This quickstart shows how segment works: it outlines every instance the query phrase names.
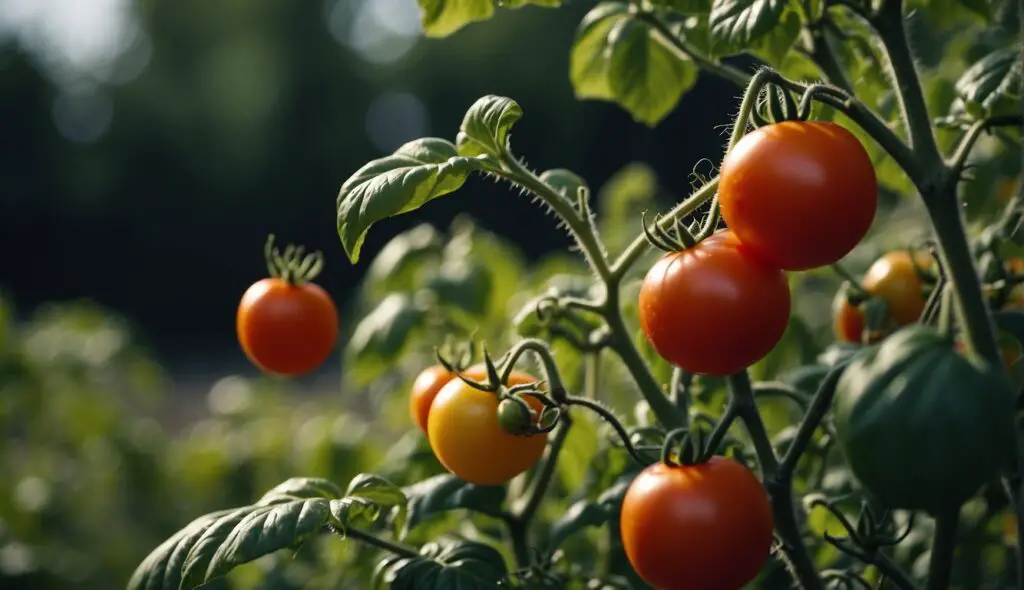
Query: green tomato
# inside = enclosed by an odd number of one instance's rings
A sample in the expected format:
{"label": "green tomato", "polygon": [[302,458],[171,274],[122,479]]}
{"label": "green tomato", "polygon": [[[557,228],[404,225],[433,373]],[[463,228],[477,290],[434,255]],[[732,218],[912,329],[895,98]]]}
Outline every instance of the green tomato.
{"label": "green tomato", "polygon": [[914,324],[900,330],[879,345],[867,347],[855,356],[837,383],[833,416],[838,440],[852,472],[866,490],[889,508],[928,511],[931,515],[960,505],[1009,465],[1015,445],[1013,393],[1000,368],[995,370],[974,364],[956,352],[951,339],[928,327]]}

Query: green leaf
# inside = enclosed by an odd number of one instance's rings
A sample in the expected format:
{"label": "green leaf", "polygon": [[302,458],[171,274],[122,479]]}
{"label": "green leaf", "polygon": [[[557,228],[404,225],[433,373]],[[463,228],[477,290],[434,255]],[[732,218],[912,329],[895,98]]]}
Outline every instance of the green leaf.
{"label": "green leaf", "polygon": [[574,415],[573,425],[568,434],[564,443],[560,460],[557,466],[557,472],[566,490],[579,490],[583,486],[588,471],[591,467],[595,456],[601,444],[598,434],[598,428],[594,418],[587,414]]}
{"label": "green leaf", "polygon": [[375,294],[382,294],[386,292],[399,290],[408,291],[414,289],[416,272],[422,265],[425,260],[440,253],[443,248],[443,237],[431,224],[424,223],[396,236],[386,244],[374,258],[368,270],[365,284],[368,291]]}
{"label": "green leaf", "polygon": [[562,5],[562,0],[498,0],[498,4],[503,8],[516,9],[529,5],[552,8],[558,7]]}
{"label": "green leaf", "polygon": [[651,0],[652,4],[668,8],[682,14],[706,14],[710,9],[712,4],[711,0]]}
{"label": "green leaf", "polygon": [[430,275],[426,282],[426,288],[435,293],[441,305],[456,307],[475,316],[486,316],[491,299],[491,293],[493,286],[493,278],[488,266],[472,259],[462,258],[446,260],[438,270]]}
{"label": "green leaf", "polygon": [[342,496],[341,489],[331,481],[319,478],[292,478],[280,484],[269,491],[257,502],[257,506],[267,505],[296,499],[315,498],[338,498]]}
{"label": "green leaf", "polygon": [[781,65],[801,33],[801,23],[799,15],[794,11],[788,11],[782,19],[779,25],[773,29],[769,33],[752,43],[749,52],[775,66]]}
{"label": "green leaf", "polygon": [[400,487],[379,476],[370,474],[360,474],[351,480],[345,495],[349,497],[355,497],[364,498],[371,501],[382,508],[398,507],[393,522],[396,533],[404,529],[407,515],[407,498]]}
{"label": "green leaf", "polygon": [[425,37],[444,37],[450,35],[471,23],[489,19],[493,16],[495,9],[493,0],[418,0],[421,11],[421,24]]}
{"label": "green leaf", "polygon": [[654,126],[672,111],[685,93],[696,84],[698,69],[689,59],[683,59],[666,46],[661,36],[656,36],[652,28],[644,22],[630,18],[623,20],[609,33],[608,42],[612,50],[608,72],[609,86],[617,102],[630,112],[634,119],[649,126]]}
{"label": "green leaf", "polygon": [[352,263],[357,262],[366,233],[373,224],[384,219],[414,210],[433,199],[455,191],[463,185],[470,172],[481,169],[482,163],[477,160],[459,155],[454,145],[442,138],[425,138],[406,143],[389,156],[372,161],[365,165],[344,182],[337,197],[337,229],[345,251]]}
{"label": "green leaf", "polygon": [[512,99],[494,95],[488,95],[479,99],[468,109],[461,124],[456,143],[458,151],[463,156],[472,157],[487,155],[500,158],[505,152],[511,127],[523,116],[522,108]]}
{"label": "green leaf", "polygon": [[380,562],[374,576],[378,584],[386,584],[392,590],[494,590],[507,574],[505,563],[500,553],[491,546],[451,537],[443,537],[421,548],[421,556],[417,558],[407,558],[389,557]]}
{"label": "green leaf", "polygon": [[629,5],[624,2],[601,2],[585,15],[577,30],[570,57],[570,78],[576,97],[583,99],[588,98],[606,100],[615,100],[608,81],[608,35],[614,25],[628,15]]}
{"label": "green leaf", "polygon": [[212,523],[196,541],[185,558],[181,573],[181,590],[189,590],[226,574],[235,567],[281,549],[297,547],[307,538],[321,529],[328,522],[331,513],[329,501],[321,496],[265,505],[250,506],[233,511]]}
{"label": "green leaf", "polygon": [[181,580],[181,572],[187,555],[209,526],[224,516],[231,514],[235,510],[225,510],[200,517],[172,536],[150,553],[135,570],[127,585],[127,590],[178,590]]}
{"label": "green leaf", "polygon": [[976,105],[988,110],[999,99],[1007,95],[1016,96],[1020,94],[1020,84],[1024,67],[1020,47],[1016,45],[990,53],[976,62],[965,71],[956,83],[955,88],[958,98],[969,107]]}
{"label": "green leaf", "polygon": [[562,169],[552,169],[544,172],[539,176],[540,180],[560,194],[572,203],[576,202],[578,192],[581,188],[589,191],[587,184],[582,178],[570,170]]}
{"label": "green leaf", "polygon": [[678,56],[650,26],[628,14],[628,5],[618,2],[606,2],[598,5],[584,17],[577,32],[570,60],[570,75],[576,98],[614,101],[627,110],[636,121],[652,127],[673,110],[681,98],[696,82],[697,68],[688,60]]}
{"label": "green leaf", "polygon": [[506,493],[505,486],[480,486],[467,483],[452,474],[441,474],[405,487],[402,491],[408,499],[408,516],[402,536],[403,538],[418,525],[434,515],[457,509],[466,509],[492,516],[499,516]]}
{"label": "green leaf", "polygon": [[959,0],[963,6],[986,22],[991,18],[991,9],[989,0]]}
{"label": "green leaf", "polygon": [[412,332],[421,326],[424,319],[424,312],[408,294],[394,293],[387,296],[378,306],[365,316],[355,328],[348,344],[348,348],[356,363],[352,373],[357,382],[364,383],[376,378],[383,374],[394,360],[400,356]]}
{"label": "green leaf", "polygon": [[788,0],[714,0],[710,11],[709,22],[711,33],[714,38],[732,45],[746,45],[764,36],[778,24]]}

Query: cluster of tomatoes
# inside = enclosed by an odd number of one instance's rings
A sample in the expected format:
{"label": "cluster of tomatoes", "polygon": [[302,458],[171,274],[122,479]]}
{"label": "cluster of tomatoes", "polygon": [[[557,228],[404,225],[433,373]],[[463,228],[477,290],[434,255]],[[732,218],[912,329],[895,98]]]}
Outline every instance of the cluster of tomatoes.
{"label": "cluster of tomatoes", "polygon": [[657,352],[674,365],[694,374],[723,375],[733,374],[760,360],[777,345],[787,327],[791,310],[791,297],[785,271],[800,271],[833,264],[850,252],[865,236],[874,219],[877,206],[877,181],[870,158],[858,139],[842,126],[827,122],[789,121],[758,128],[740,139],[722,161],[717,199],[727,228],[687,249],[666,254],[648,272],[641,287],[639,304],[641,328]]}
{"label": "cluster of tomatoes", "polygon": [[[760,360],[778,344],[788,324],[792,300],[785,271],[800,271],[832,264],[844,257],[863,239],[873,221],[877,206],[877,186],[873,166],[863,146],[849,131],[832,123],[791,121],[762,127],[741,138],[725,157],[720,170],[718,201],[727,228],[688,248],[664,255],[648,272],[640,290],[640,322],[647,339],[664,359],[690,373],[722,376],[735,373]],[[645,469],[630,486],[623,500],[620,522],[624,549],[637,574],[657,588],[694,588],[736,590],[756,577],[771,551],[773,522],[770,500],[760,481],[746,466],[720,455],[702,463],[686,465],[655,464]]]}

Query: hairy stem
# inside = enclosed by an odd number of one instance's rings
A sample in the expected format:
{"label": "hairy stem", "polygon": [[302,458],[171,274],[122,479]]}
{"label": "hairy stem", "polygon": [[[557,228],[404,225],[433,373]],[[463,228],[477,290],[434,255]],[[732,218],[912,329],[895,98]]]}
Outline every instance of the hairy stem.
{"label": "hairy stem", "polygon": [[805,590],[824,590],[824,585],[804,542],[794,508],[791,476],[782,471],[757,408],[748,372],[744,370],[728,378],[729,390],[739,418],[744,422],[754,446],[761,468],[765,487],[770,497],[776,531],[781,541],[781,549],[792,566],[792,573],[796,582]]}
{"label": "hairy stem", "polygon": [[[680,203],[663,216],[658,222],[659,226],[666,229],[678,219],[692,213],[712,197],[717,189],[719,180],[717,176],[698,189],[691,196]],[[609,287],[617,286],[630,267],[646,252],[650,244],[642,233],[630,243],[616,261],[612,264],[611,271],[612,282],[609,283]]]}
{"label": "hairy stem", "polygon": [[532,172],[513,157],[509,156],[502,160],[503,168],[493,172],[512,182],[519,185],[533,193],[555,212],[558,217],[565,223],[596,275],[606,282],[610,280],[612,273],[604,250],[592,224],[581,216],[572,203],[542,181]]}
{"label": "hairy stem", "polygon": [[329,530],[334,533],[343,538],[354,540],[367,545],[390,552],[399,556],[412,558],[420,556],[418,551],[413,548],[390,541],[379,538],[372,534],[353,527],[347,527],[343,528],[332,525],[329,525]]}
{"label": "hairy stem", "polygon": [[919,77],[912,55],[903,21],[903,0],[886,0],[883,4],[880,12],[871,22],[877,32],[882,43],[882,48],[889,64],[896,89],[896,97],[907,129],[910,146],[919,161],[924,163],[926,167],[934,167],[941,163],[942,159],[935,137]]}
{"label": "hairy stem", "polygon": [[967,130],[950,159],[948,164],[952,173],[957,175],[961,173],[974,146],[983,132],[994,127],[1007,126],[1020,126],[1024,117],[1018,114],[987,118],[977,121]]}
{"label": "hairy stem", "polygon": [[926,590],[947,590],[950,586],[952,570],[953,555],[955,550],[959,515],[959,507],[942,514],[936,516],[936,529],[930,557]]}
{"label": "hairy stem", "polygon": [[788,477],[792,475],[801,457],[809,445],[816,429],[818,428],[830,408],[834,397],[836,385],[847,363],[842,363],[832,369],[819,386],[788,450],[782,460],[780,466],[780,471]]}

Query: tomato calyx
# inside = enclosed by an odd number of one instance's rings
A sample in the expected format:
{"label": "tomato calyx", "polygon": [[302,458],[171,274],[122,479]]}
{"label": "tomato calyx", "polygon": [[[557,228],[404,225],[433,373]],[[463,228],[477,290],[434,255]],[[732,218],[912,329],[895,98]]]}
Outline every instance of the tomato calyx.
{"label": "tomato calyx", "polygon": [[703,421],[699,421],[689,427],[678,428],[671,431],[665,437],[661,453],[661,462],[671,467],[681,467],[697,465],[707,463],[717,452],[722,445],[727,431],[735,418],[735,409],[731,404],[720,419],[712,428]]}
{"label": "tomato calyx", "polygon": [[915,512],[906,513],[904,524],[900,525],[891,510],[884,510],[878,515],[867,500],[863,500],[856,521],[851,521],[838,505],[822,494],[813,494],[804,498],[805,511],[809,513],[816,508],[823,508],[836,520],[844,531],[845,535],[834,535],[828,532],[824,532],[824,539],[838,550],[853,557],[870,562],[871,557],[881,549],[897,545],[909,536],[913,529]]}
{"label": "tomato calyx", "polygon": [[304,245],[287,244],[283,253],[274,245],[275,235],[269,234],[264,247],[264,254],[267,267],[271,277],[277,278],[291,285],[300,285],[312,281],[322,270],[324,262],[322,252],[318,250],[310,253],[306,253]]}
{"label": "tomato calyx", "polygon": [[655,214],[654,221],[648,224],[646,217],[648,212],[644,211],[641,215],[641,226],[648,242],[653,246],[665,252],[679,252],[693,247],[699,242],[693,235],[702,231],[699,223],[695,221],[688,226],[684,225],[680,219],[674,219],[671,226],[667,228],[663,227],[660,222],[662,218],[661,214]]}

